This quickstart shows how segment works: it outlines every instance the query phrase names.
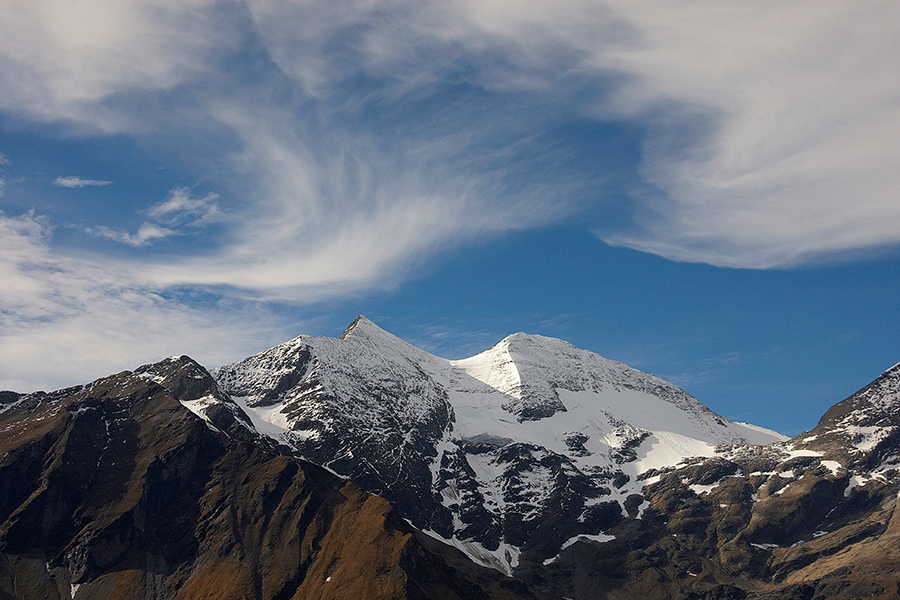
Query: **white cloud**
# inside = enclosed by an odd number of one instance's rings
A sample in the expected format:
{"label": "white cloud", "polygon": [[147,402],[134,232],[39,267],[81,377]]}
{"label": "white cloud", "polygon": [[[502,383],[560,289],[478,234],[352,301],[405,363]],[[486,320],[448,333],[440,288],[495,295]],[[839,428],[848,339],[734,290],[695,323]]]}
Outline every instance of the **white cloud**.
{"label": "white cloud", "polygon": [[205,19],[214,0],[125,0],[111,4],[105,0],[90,0],[74,3],[63,0],[42,0],[35,2],[0,1],[0,57],[0,81],[5,92],[0,99],[0,108],[30,115],[41,120],[68,120],[106,132],[129,131],[141,127],[141,115],[104,110],[98,105],[111,95],[125,91],[169,89],[203,70],[206,54],[215,45],[227,46],[229,31]]}
{"label": "white cloud", "polygon": [[[900,242],[900,230],[891,224],[900,222],[900,177],[894,167],[900,157],[900,85],[895,75],[900,48],[897,26],[900,10],[894,2],[872,3],[863,11],[843,3],[655,3],[651,6],[616,1],[615,10],[641,33],[634,43],[591,56],[594,65],[627,75],[601,112],[646,120],[648,131],[641,172],[646,182],[661,192],[635,196],[642,208],[634,232],[605,233],[606,240],[677,259],[740,267],[783,266]],[[699,118],[700,127],[691,128],[690,118]]]}
{"label": "white cloud", "polygon": [[110,185],[114,182],[109,181],[88,179],[84,179],[74,176],[68,176],[66,177],[58,177],[54,182],[54,186],[69,188],[80,188],[88,186],[95,186],[100,187]]}
{"label": "white cloud", "polygon": [[[855,5],[804,1],[776,3],[698,2],[685,3],[612,1],[601,3],[578,0],[555,3],[498,1],[467,4],[443,34],[475,49],[490,38],[515,45],[519,52],[506,58],[515,65],[495,79],[506,85],[545,89],[555,82],[541,69],[556,44],[581,53],[578,61],[566,65],[576,79],[606,81],[603,96],[585,96],[579,109],[597,120],[633,120],[645,130],[640,174],[646,186],[633,192],[636,225],[631,231],[601,226],[598,233],[603,239],[674,259],[740,267],[785,266],[900,243],[900,230],[893,225],[900,219],[900,178],[894,166],[900,158],[900,87],[895,71],[900,55],[900,7],[894,2],[876,2],[861,11]],[[379,41],[366,47],[386,60],[369,57],[369,62],[387,66],[401,54],[411,35],[391,39],[372,34]],[[434,31],[437,20],[420,25],[419,31]]]}
{"label": "white cloud", "polygon": [[85,231],[90,234],[99,237],[123,243],[135,247],[143,247],[151,244],[154,240],[163,239],[175,235],[179,235],[177,231],[172,229],[163,227],[157,224],[145,222],[141,224],[135,234],[131,234],[127,232],[113,230],[106,226],[86,227]]}
{"label": "white cloud", "polygon": [[[282,75],[302,92],[318,100],[322,126],[333,129],[336,116],[352,120],[375,103],[407,101],[423,94],[461,64],[471,64],[470,83],[500,92],[529,92],[547,105],[599,120],[634,120],[645,132],[641,169],[644,187],[634,190],[635,226],[627,230],[598,227],[602,239],[676,259],[732,266],[767,267],[800,263],[851,251],[897,244],[900,179],[893,168],[900,153],[900,87],[892,73],[900,57],[897,4],[883,1],[860,11],[851,5],[802,2],[755,4],[718,2],[650,3],[568,1],[551,7],[542,2],[453,2],[440,5],[255,1],[246,3],[248,21],[237,17],[203,18],[224,8],[211,2],[137,1],[116,3],[114,11],[98,0],[83,5],[75,19],[68,3],[48,0],[39,4],[5,2],[0,76],[9,92],[4,107],[46,119],[72,119],[103,129],[140,133],[148,128],[146,116],[109,105],[105,100],[133,89],[163,90],[217,76],[216,56],[235,48],[235,28],[249,23]],[[447,220],[445,237],[466,232],[469,223],[497,216],[500,198],[487,196],[478,186],[498,185],[498,174],[434,171],[440,155],[464,155],[478,139],[528,125],[502,112],[467,129],[464,110],[454,129],[445,123],[380,159],[365,136],[348,137],[346,129],[318,133],[342,138],[336,143],[314,135],[295,109],[264,98],[236,91],[202,95],[205,104],[183,108],[185,119],[209,119],[236,131],[248,148],[260,149],[277,163],[298,167],[291,173],[264,167],[251,175],[251,202],[243,204],[249,251],[260,244],[259,230],[274,226],[273,243],[303,235],[306,249],[327,243],[358,196],[342,201],[322,188],[324,170],[339,178],[350,168],[377,181],[392,178],[430,180],[429,185],[383,204],[385,212],[402,211],[403,198],[442,197],[444,202],[461,202],[469,218]],[[539,192],[508,205],[503,219],[528,227],[571,213],[563,190],[557,190],[555,208]],[[177,214],[199,225],[221,218],[213,199],[193,198]],[[341,88],[360,72],[377,79],[382,87],[361,95]],[[160,226],[176,216],[177,197],[153,209]],[[580,97],[573,90],[594,80],[602,91]],[[60,178],[59,185],[101,184],[95,180]],[[423,249],[416,243],[395,254],[418,255]],[[140,244],[155,238],[134,234],[128,243]],[[264,200],[262,190],[275,187],[275,198]]]}
{"label": "white cloud", "polygon": [[192,197],[190,189],[180,187],[171,190],[166,200],[156,204],[142,212],[153,218],[155,222],[145,222],[140,225],[136,233],[132,234],[124,231],[118,231],[103,225],[82,228],[87,233],[94,236],[119,242],[138,248],[148,246],[155,241],[184,233],[179,227],[202,227],[221,219],[222,215],[216,200],[220,195],[211,192],[200,198]]}
{"label": "white cloud", "polygon": [[183,224],[194,226],[202,226],[216,221],[221,218],[221,211],[217,202],[219,195],[212,191],[201,198],[193,198],[189,188],[180,187],[172,190],[167,199],[151,207],[146,211],[148,215],[157,221],[168,225]]}
{"label": "white cloud", "polygon": [[[443,247],[485,234],[540,224],[572,210],[572,203],[537,189],[520,201],[499,193],[503,173],[498,169],[487,176],[448,168],[448,154],[467,155],[472,134],[457,124],[386,151],[384,140],[369,131],[356,131],[338,124],[347,112],[362,109],[335,99],[342,75],[323,83],[317,132],[296,106],[273,101],[271,91],[236,85],[224,93],[218,80],[210,92],[205,77],[223,78],[216,61],[247,31],[228,36],[227,15],[212,20],[198,17],[205,11],[233,10],[219,3],[119,2],[115,10],[88,23],[86,32],[61,22],[68,7],[51,1],[45,11],[22,7],[8,9],[21,28],[36,30],[36,36],[0,47],[11,59],[4,74],[15,92],[7,98],[7,109],[24,112],[40,119],[63,119],[99,129],[141,135],[156,128],[158,120],[173,119],[165,125],[189,130],[201,122],[235,134],[244,147],[232,155],[227,215],[215,194],[195,198],[187,189],[174,190],[166,200],[142,212],[148,219],[135,233],[99,226],[85,228],[88,233],[141,248],[183,231],[184,227],[220,222],[227,230],[217,251],[158,264],[130,264],[153,278],[148,284],[216,284],[234,286],[262,295],[291,293],[302,299],[320,295],[325,286],[335,285],[335,292],[397,281],[409,266]],[[180,85],[199,94],[165,115],[143,112],[133,101],[116,102],[133,92],[170,90],[176,95]],[[298,97],[313,91],[301,65],[332,62],[327,49],[315,47],[313,53],[285,58],[282,72],[290,75]],[[315,38],[317,27],[325,40],[337,37],[347,14],[339,10],[334,19],[290,21]],[[279,11],[293,11],[297,5],[272,2],[275,20],[250,23],[262,30],[276,22]],[[57,54],[67,69],[50,68]],[[287,41],[272,35],[264,43],[281,44]],[[265,3],[248,3],[253,12],[265,7]],[[87,16],[102,10],[89,2]],[[486,200],[478,186],[494,192]],[[142,35],[130,35],[139,22]],[[482,126],[498,119],[482,119]]]}
{"label": "white cloud", "polygon": [[[900,157],[900,87],[895,72],[900,55],[900,8],[893,2],[878,2],[861,11],[851,4],[802,2],[755,4],[728,2],[652,3],[570,1],[556,4],[501,1],[431,5],[249,3],[258,27],[275,62],[318,98],[329,98],[341,80],[360,71],[391,82],[385,102],[420,93],[461,61],[473,63],[471,83],[495,90],[526,90],[545,95],[551,107],[560,95],[570,102],[564,86],[596,80],[604,92],[558,106],[602,121],[633,120],[645,131],[640,173],[645,186],[634,191],[635,226],[627,230],[599,227],[602,239],[675,259],[739,267],[786,266],[899,243],[900,176],[894,166]],[[339,60],[331,60],[323,48],[338,41],[338,32],[362,32]]]}
{"label": "white cloud", "polygon": [[134,278],[135,274],[114,260],[71,258],[60,255],[52,249],[52,228],[45,219],[30,215],[12,218],[0,213],[0,278],[4,283],[4,292],[0,297],[0,389],[27,391],[58,388],[81,383],[174,354],[187,353],[205,365],[214,366],[260,350],[282,340],[280,320],[258,306],[221,303],[198,307],[161,295]]}

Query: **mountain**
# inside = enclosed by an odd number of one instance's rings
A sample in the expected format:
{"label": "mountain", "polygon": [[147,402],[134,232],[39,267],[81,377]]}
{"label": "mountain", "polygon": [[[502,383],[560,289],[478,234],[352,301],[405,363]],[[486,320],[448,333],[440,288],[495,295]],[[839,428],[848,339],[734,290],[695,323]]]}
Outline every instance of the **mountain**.
{"label": "mountain", "polygon": [[511,574],[524,562],[540,564],[580,535],[597,536],[626,516],[644,484],[641,477],[693,456],[713,456],[716,445],[772,442],[785,439],[779,434],[731,421],[716,414],[678,388],[658,378],[552,338],[518,333],[476,356],[460,361],[446,361],[415,348],[360,316],[339,339],[299,337],[260,354],[213,371],[218,383],[252,418],[257,431],[391,501],[418,528],[462,549],[475,561]]}
{"label": "mountain", "polygon": [[816,428],[793,439],[719,416],[682,390],[658,378],[552,338],[518,333],[472,358],[451,362],[420,350],[360,317],[338,339],[303,336],[210,373],[187,357],[174,357],[77,388],[46,394],[0,394],[0,599],[50,597],[168,597],[329,598],[335,597],[446,598],[896,598],[900,592],[900,513],[894,516],[900,490],[900,364],[827,412]]}

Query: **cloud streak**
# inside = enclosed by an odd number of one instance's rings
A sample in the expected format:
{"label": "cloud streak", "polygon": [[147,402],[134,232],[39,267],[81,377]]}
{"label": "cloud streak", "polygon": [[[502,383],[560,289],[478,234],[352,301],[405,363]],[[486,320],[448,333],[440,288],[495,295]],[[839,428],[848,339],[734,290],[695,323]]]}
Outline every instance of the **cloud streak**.
{"label": "cloud streak", "polygon": [[117,231],[105,226],[100,226],[85,228],[85,232],[98,237],[123,243],[136,248],[144,247],[150,244],[155,240],[164,239],[179,233],[175,230],[163,227],[153,223],[145,223],[140,225],[136,233],[132,234],[122,231]]}
{"label": "cloud streak", "polygon": [[53,184],[58,187],[71,188],[80,188],[88,186],[101,187],[110,185],[114,182],[109,181],[89,179],[85,179],[74,176],[69,176],[65,177],[58,177]]}
{"label": "cloud streak", "polygon": [[171,190],[167,199],[149,208],[146,212],[152,218],[167,225],[184,224],[192,226],[203,226],[221,219],[221,211],[217,202],[219,195],[212,191],[201,198],[192,197],[190,189],[182,187]]}
{"label": "cloud streak", "polygon": [[105,239],[119,242],[137,248],[151,245],[154,241],[185,234],[185,228],[200,228],[222,220],[222,213],[217,202],[219,195],[211,192],[202,197],[193,197],[189,188],[182,187],[171,190],[166,200],[160,202],[141,212],[150,217],[154,222],[142,222],[134,234],[116,230],[104,225],[85,227],[84,231],[91,235]]}

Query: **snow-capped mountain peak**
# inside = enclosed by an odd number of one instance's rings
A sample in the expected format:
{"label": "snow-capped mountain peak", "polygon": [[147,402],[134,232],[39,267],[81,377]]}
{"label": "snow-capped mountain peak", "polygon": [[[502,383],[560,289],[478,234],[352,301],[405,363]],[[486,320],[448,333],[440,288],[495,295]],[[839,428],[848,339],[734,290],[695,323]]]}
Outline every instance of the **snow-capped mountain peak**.
{"label": "snow-capped mountain peak", "polygon": [[367,343],[373,346],[391,346],[395,345],[404,347],[408,350],[417,350],[410,344],[398,337],[384,330],[363,315],[359,315],[347,328],[338,339],[352,344],[363,344]]}
{"label": "snow-capped mountain peak", "polygon": [[643,473],[673,466],[688,457],[713,455],[716,444],[763,443],[784,439],[779,434],[734,423],[718,415],[672,384],[558,339],[522,333],[513,334],[473,357],[452,362],[418,349],[360,315],[339,338],[302,336],[252,357],[214,370],[218,385],[249,413],[257,430],[300,455],[353,480],[398,505],[414,525],[458,546],[477,561],[511,572],[530,542],[524,524],[550,517],[564,520],[569,533],[597,535],[610,523],[597,515],[623,514],[626,497],[640,490]]}

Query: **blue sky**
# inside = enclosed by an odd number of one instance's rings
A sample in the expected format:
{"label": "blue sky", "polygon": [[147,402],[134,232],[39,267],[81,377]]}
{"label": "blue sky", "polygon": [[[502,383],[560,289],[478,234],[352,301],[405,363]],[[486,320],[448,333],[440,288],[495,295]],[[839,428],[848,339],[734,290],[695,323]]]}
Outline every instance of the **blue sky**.
{"label": "blue sky", "polygon": [[337,336],[361,312],[411,343],[450,359],[472,355],[517,330],[553,336],[669,379],[728,417],[795,433],[812,427],[823,412],[900,360],[900,31],[900,8],[893,2],[872,2],[862,12],[849,3],[599,2],[333,2],[166,0],[0,2],[0,375],[0,388],[27,391],[81,383],[172,354],[188,353],[210,367],[235,360],[300,334]]}

